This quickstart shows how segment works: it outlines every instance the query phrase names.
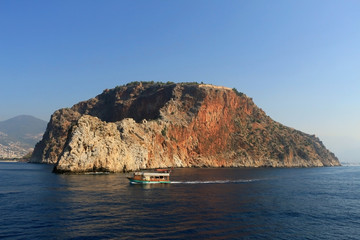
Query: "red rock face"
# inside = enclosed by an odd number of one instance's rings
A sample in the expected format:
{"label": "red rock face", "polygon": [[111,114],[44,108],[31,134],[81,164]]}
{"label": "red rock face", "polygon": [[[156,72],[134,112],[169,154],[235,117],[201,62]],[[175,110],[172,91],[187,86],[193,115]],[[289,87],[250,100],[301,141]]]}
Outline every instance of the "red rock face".
{"label": "red rock face", "polygon": [[[140,168],[205,166],[212,167],[257,167],[261,166],[284,167],[332,166],[339,165],[339,161],[331,152],[327,150],[318,138],[284,126],[274,121],[253,103],[252,99],[232,89],[209,85],[187,84],[162,84],[138,83],[107,90],[95,98],[76,104],[70,109],[65,109],[55,112],[42,141],[37,145],[32,158],[33,161],[51,163],[56,163],[58,171],[89,171],[99,168],[111,171],[135,170]],[[98,133],[100,137],[98,145],[104,146],[110,150],[102,155],[91,154],[81,146],[89,144],[89,136],[80,136],[77,132],[85,132],[89,135],[93,130],[79,131],[94,123],[96,128],[115,129],[110,131],[119,131],[119,136],[104,132]],[[92,163],[85,168],[79,168],[85,160]],[[119,127],[109,126],[105,124],[115,123]],[[88,115],[100,120],[94,122],[95,118],[83,118]],[[133,118],[135,122],[125,121],[126,118]],[[81,142],[80,148],[75,143],[75,134],[77,142]],[[112,136],[111,141],[107,138],[108,134]],[[107,162],[102,159],[112,159]],[[91,146],[95,146],[92,140]]]}

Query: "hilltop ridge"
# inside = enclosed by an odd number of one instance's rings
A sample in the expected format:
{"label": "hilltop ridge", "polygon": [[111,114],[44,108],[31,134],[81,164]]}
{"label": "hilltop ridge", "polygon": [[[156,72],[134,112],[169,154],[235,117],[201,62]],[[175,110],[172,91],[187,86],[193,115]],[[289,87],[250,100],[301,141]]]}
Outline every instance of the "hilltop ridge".
{"label": "hilltop ridge", "polygon": [[341,165],[335,155],[325,148],[322,142],[316,137],[288,127],[274,121],[255,105],[252,99],[234,89],[206,84],[188,83],[171,83],[136,82],[106,90],[92,99],[78,103],[70,108],[61,109],[54,112],[42,140],[36,145],[31,161],[55,164],[55,172],[82,172],[102,170],[113,172],[162,167],[293,167],[334,166]]}

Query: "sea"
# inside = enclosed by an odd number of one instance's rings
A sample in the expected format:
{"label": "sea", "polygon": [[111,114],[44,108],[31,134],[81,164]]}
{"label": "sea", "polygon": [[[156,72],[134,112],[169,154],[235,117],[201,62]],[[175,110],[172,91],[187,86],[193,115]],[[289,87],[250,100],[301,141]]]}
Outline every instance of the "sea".
{"label": "sea", "polygon": [[192,168],[174,169],[171,175],[172,184],[130,185],[126,177],[130,174],[122,173],[115,174],[99,173],[83,175],[65,175],[52,173],[52,165],[47,165],[12,162],[0,162],[0,239],[288,239],[360,239],[360,167],[292,168]]}

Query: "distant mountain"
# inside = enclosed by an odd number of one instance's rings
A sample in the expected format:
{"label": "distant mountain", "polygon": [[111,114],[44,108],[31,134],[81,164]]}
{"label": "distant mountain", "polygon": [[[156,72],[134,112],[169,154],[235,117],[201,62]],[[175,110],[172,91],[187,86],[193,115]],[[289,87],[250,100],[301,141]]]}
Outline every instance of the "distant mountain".
{"label": "distant mountain", "polygon": [[23,156],[33,149],[36,143],[40,140],[45,131],[47,123],[46,121],[27,115],[21,115],[4,121],[0,121],[0,158],[18,158]]}

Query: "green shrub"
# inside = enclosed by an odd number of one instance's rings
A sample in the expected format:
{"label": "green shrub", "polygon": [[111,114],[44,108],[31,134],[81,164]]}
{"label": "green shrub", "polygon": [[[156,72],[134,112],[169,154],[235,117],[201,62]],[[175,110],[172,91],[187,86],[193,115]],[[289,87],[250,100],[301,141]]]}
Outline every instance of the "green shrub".
{"label": "green shrub", "polygon": [[167,127],[165,126],[163,130],[161,132],[162,135],[165,136],[166,136],[167,131]]}
{"label": "green shrub", "polygon": [[240,92],[235,88],[231,89],[239,96],[241,97],[245,94],[241,92]]}

